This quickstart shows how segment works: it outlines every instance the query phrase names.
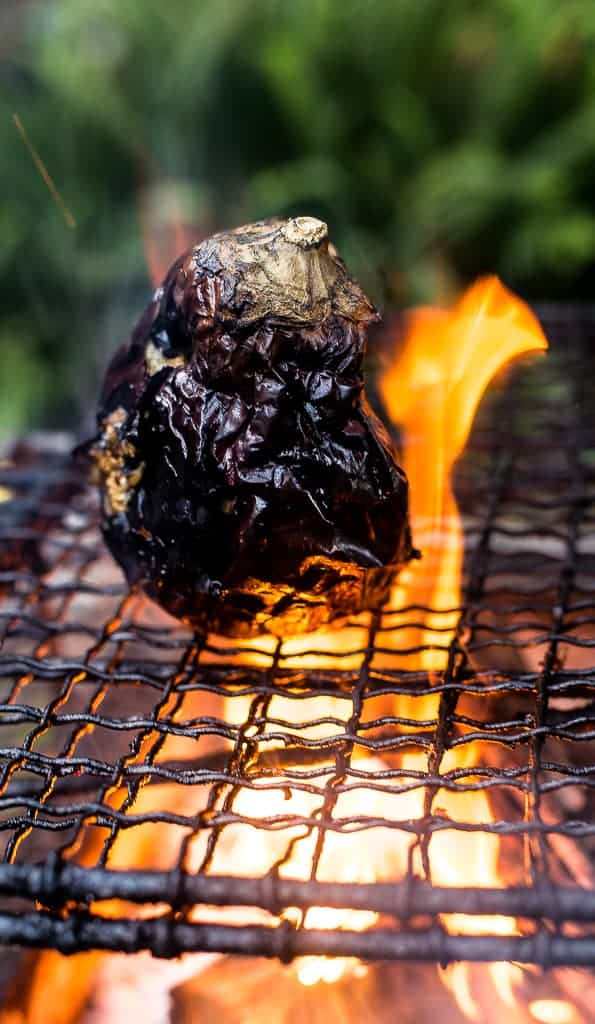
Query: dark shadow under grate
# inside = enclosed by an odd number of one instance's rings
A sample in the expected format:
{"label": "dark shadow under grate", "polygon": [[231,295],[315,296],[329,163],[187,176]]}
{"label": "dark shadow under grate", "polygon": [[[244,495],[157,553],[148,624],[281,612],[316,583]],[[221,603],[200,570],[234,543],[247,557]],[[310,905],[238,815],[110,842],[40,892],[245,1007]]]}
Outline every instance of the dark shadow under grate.
{"label": "dark shadow under grate", "polygon": [[[137,594],[129,594],[98,536],[95,499],[47,438],[21,443],[0,471],[0,895],[0,943],[57,947],[69,953],[91,947],[172,956],[191,949],[291,957],[306,954],[352,955],[376,959],[509,960],[547,964],[591,964],[595,958],[595,888],[592,884],[595,688],[595,311],[542,310],[552,354],[491,389],[456,477],[466,541],[464,600],[445,672],[422,671],[413,626],[421,610],[397,608],[344,629],[340,653],[312,648],[313,642],[234,644],[192,635]],[[498,836],[500,887],[486,887],[470,868],[469,885],[449,882],[448,861],[465,857],[480,837]],[[379,915],[368,930],[313,927],[297,912],[313,906],[349,908]],[[378,880],[355,882],[349,872],[355,846],[363,838],[369,869]],[[448,914],[484,915],[474,934],[466,934],[443,917]],[[493,817],[479,813],[472,794],[488,793]],[[515,933],[485,923],[519,918]]]}

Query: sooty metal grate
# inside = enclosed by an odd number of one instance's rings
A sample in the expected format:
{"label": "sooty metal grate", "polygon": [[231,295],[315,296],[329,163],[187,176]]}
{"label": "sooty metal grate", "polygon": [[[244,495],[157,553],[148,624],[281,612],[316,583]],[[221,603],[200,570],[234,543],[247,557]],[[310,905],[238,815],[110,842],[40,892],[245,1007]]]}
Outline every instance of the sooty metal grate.
{"label": "sooty metal grate", "polygon": [[[22,442],[1,468],[0,636],[0,943],[79,950],[91,947],[172,956],[191,949],[291,957],[309,954],[428,960],[512,960],[545,964],[591,964],[595,958],[594,820],[595,626],[595,310],[541,309],[552,347],[550,355],[494,387],[486,400],[455,481],[465,527],[464,600],[444,672],[421,667],[420,608],[397,607],[348,625],[334,653],[326,638],[241,645],[191,634],[137,594],[128,592],[99,539],[95,498],[48,440]],[[347,908],[360,913],[330,928],[302,914],[308,907]],[[497,844],[497,879],[479,874]]]}

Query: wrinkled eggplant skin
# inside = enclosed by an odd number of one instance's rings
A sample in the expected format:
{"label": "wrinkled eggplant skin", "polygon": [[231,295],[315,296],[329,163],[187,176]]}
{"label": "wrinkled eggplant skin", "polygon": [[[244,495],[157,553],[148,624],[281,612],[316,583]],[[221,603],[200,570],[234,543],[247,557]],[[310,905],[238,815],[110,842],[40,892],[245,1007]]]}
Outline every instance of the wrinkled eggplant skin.
{"label": "wrinkled eggplant skin", "polygon": [[[270,632],[283,636],[313,630],[338,618],[381,605],[398,566],[411,557],[406,476],[396,463],[390,440],[364,399],[362,369],[367,325],[377,315],[328,242],[324,225],[307,217],[290,221],[263,222],[205,241],[176,261],[132,335],[108,368],[99,408],[99,435],[87,446],[103,487],[103,528],[106,542],[129,578],[173,615],[196,627],[239,638]],[[300,262],[292,270],[295,295],[287,300],[285,265],[278,275],[276,260],[285,261],[296,248]],[[264,264],[273,292],[263,297],[258,260]],[[314,249],[317,262],[313,271],[308,261]],[[302,269],[306,296],[299,292]],[[245,285],[238,299],[238,279]]]}

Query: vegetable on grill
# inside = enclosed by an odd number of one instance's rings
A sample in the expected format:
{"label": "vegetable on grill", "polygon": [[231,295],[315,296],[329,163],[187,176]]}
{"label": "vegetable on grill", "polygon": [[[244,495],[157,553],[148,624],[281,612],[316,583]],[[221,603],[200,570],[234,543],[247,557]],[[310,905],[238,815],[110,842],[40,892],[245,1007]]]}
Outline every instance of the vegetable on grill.
{"label": "vegetable on grill", "polygon": [[364,399],[362,368],[368,324],[379,316],[328,241],[326,225],[311,217],[258,222],[205,240],[176,260],[129,340],[116,354],[107,372],[98,415],[99,435],[84,447],[101,488],[104,538],[132,584],[138,584],[167,611],[195,627],[238,637],[270,632],[282,636],[316,629],[335,619],[380,605],[399,566],[412,556],[408,517],[407,483],[384,429]]}

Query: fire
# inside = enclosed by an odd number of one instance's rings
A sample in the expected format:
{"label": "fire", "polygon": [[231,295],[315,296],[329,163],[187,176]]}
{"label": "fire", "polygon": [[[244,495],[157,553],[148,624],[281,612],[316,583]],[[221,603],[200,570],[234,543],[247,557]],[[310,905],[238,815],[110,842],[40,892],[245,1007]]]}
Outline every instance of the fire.
{"label": "fire", "polygon": [[[349,834],[332,832],[325,838],[317,874],[318,880],[349,882],[366,882],[393,877],[396,872],[402,875],[406,861],[396,862],[394,854],[387,850],[384,843],[366,844],[357,832]],[[234,806],[238,812],[257,819],[265,815],[284,814],[313,817],[321,800],[312,794],[293,789],[290,797],[280,791],[242,791]],[[363,931],[373,926],[378,916],[370,911],[352,911],[312,906],[304,914],[296,908],[287,908],[282,916],[296,925],[313,928]],[[244,827],[232,845],[234,862],[256,874],[270,870],[275,860],[282,855],[288,844],[287,830],[276,840],[270,836],[249,837]],[[311,956],[298,959],[293,966],[299,980],[303,985],[310,986],[320,982],[333,983],[347,974],[362,974],[367,969],[354,958],[331,958]],[[296,828],[291,854],[280,869],[281,877],[307,879],[310,875],[317,835]],[[365,805],[366,813],[373,815],[387,813],[384,795],[366,788],[342,793],[337,800],[335,811],[337,817],[348,817],[361,814]],[[371,777],[385,766],[377,759],[370,758],[364,763]],[[223,873],[230,863],[223,849],[213,871]]]}
{"label": "fire", "polygon": [[[422,308],[409,315],[403,351],[380,378],[380,389],[389,416],[403,430],[403,463],[410,482],[410,510],[413,535],[424,556],[421,563],[411,566],[404,580],[402,576],[393,598],[393,607],[408,603],[426,605],[435,611],[427,616],[419,644],[448,646],[449,634],[439,630],[454,630],[458,621],[463,545],[463,534],[451,480],[453,467],[464,448],[480,399],[495,374],[512,359],[530,352],[543,351],[548,347],[540,325],[527,306],[491,276],[473,284],[452,310]],[[420,667],[432,670],[445,667],[445,653],[430,649],[421,653]]]}
{"label": "fire", "polygon": [[[446,668],[447,648],[456,630],[461,602],[463,529],[452,486],[452,468],[463,450],[481,397],[495,374],[512,359],[527,353],[544,351],[548,345],[539,324],[527,306],[506,289],[496,277],[478,280],[451,310],[422,309],[410,314],[403,351],[381,378],[380,388],[388,413],[403,432],[404,467],[410,482],[410,502],[413,537],[424,553],[423,562],[411,566],[404,581],[402,577],[392,596],[393,607],[412,605],[430,607],[421,631],[412,629],[406,635],[407,646],[423,646],[419,667],[432,671]],[[433,836],[430,845],[431,876],[437,884],[488,886],[498,885],[499,840],[495,834],[443,831]],[[467,822],[486,823],[494,819],[486,792],[477,791],[463,794],[441,793],[440,801],[449,817]],[[480,1010],[471,992],[469,964],[454,964],[441,974],[467,1019],[480,1020]],[[514,923],[501,918],[475,918],[471,923],[462,915],[448,915],[443,922],[450,931],[478,934],[513,934],[516,930]],[[488,968],[496,990],[505,1005],[514,1006],[514,988],[521,970],[513,964],[494,964]],[[441,771],[473,766],[474,749],[470,746],[448,751],[441,762]],[[425,718],[436,717],[437,701],[425,697],[423,712],[417,703],[417,715]]]}
{"label": "fire", "polygon": [[541,999],[532,1001],[529,1006],[529,1012],[534,1019],[542,1024],[572,1024],[577,1020],[577,1016],[572,1006],[567,1001],[552,999]]}

